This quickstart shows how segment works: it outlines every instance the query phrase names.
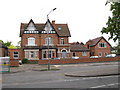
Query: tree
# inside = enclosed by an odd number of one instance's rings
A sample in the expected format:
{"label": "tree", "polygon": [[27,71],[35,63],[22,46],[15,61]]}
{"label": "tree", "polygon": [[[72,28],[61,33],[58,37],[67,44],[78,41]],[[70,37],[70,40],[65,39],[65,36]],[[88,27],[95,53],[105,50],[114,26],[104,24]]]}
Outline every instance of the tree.
{"label": "tree", "polygon": [[4,46],[8,47],[13,43],[10,41],[8,41],[4,43]]}
{"label": "tree", "polygon": [[1,43],[3,44],[4,43],[1,39],[0,42]]}
{"label": "tree", "polygon": [[[110,34],[109,40],[112,39],[113,39],[115,43],[118,39],[118,55],[120,55],[120,3],[116,2],[112,2],[111,4],[110,2],[111,6],[110,11],[112,12],[112,16],[110,17],[109,15],[108,20],[107,24],[106,22],[107,27],[103,27],[101,33],[102,31],[102,35],[103,33]],[[107,6],[107,3],[106,4]]]}
{"label": "tree", "polygon": [[1,42],[4,46],[8,47],[13,43],[10,41],[4,42],[3,40],[0,40],[0,44]]}
{"label": "tree", "polygon": [[17,44],[16,48],[17,46],[17,48],[21,48],[21,41],[18,41]]}
{"label": "tree", "polygon": [[17,47],[13,45],[9,45],[11,46],[8,46],[8,48],[13,49],[17,49]]}

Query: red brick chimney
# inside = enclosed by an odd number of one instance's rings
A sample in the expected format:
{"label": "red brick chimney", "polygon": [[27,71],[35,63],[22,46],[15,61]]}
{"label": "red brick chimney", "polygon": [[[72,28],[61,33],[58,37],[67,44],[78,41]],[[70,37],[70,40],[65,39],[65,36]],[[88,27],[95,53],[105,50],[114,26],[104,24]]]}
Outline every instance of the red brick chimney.
{"label": "red brick chimney", "polygon": [[52,24],[55,25],[55,20],[54,21],[53,19]]}
{"label": "red brick chimney", "polygon": [[52,24],[55,29],[57,29],[56,25],[55,24],[55,19],[54,21],[53,19]]}

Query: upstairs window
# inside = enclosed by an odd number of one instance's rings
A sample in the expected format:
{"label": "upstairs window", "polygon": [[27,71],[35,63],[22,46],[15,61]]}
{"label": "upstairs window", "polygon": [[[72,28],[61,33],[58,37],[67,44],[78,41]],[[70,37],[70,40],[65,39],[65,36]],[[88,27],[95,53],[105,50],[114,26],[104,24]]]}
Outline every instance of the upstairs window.
{"label": "upstairs window", "polygon": [[61,38],[60,40],[60,44],[63,45],[64,43],[64,38]]}
{"label": "upstairs window", "polygon": [[46,39],[45,37],[45,44],[47,45],[49,45],[47,44],[52,45],[52,38],[51,37],[47,37]]}
{"label": "upstairs window", "polygon": [[106,47],[106,43],[99,43],[99,47],[101,48],[105,48]]}
{"label": "upstairs window", "polygon": [[35,46],[35,38],[31,37],[29,38],[28,39],[28,46]]}

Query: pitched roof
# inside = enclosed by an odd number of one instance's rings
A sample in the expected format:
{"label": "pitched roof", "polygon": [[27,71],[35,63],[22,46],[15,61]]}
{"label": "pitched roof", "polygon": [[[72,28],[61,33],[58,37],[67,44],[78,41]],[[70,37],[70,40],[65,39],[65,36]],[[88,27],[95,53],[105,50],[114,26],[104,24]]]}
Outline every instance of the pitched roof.
{"label": "pitched roof", "polygon": [[[70,37],[71,35],[67,24],[59,24],[51,23],[51,24],[54,28],[59,36],[65,36]],[[20,38],[22,36],[23,32],[26,28],[29,23],[21,23],[20,30]],[[38,31],[39,29],[40,33],[43,29],[45,25],[46,24],[40,23],[34,23]],[[61,28],[61,30],[58,29]],[[30,19],[30,21],[31,21],[31,20]],[[32,19],[32,21],[33,21],[33,20]]]}
{"label": "pitched roof", "polygon": [[109,42],[102,36],[97,38],[87,41],[89,42],[86,43],[89,43],[89,46],[93,46],[97,45],[100,40],[103,39],[111,46]]}
{"label": "pitched roof", "polygon": [[71,49],[71,51],[88,51],[90,50],[86,48],[83,44],[79,43],[71,43],[70,47]]}

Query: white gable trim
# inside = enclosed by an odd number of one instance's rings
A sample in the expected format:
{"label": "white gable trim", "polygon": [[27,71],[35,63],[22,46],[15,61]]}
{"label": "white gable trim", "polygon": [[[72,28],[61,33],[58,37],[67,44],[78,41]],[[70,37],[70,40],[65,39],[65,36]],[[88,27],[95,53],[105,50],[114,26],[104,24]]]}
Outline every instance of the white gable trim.
{"label": "white gable trim", "polygon": [[34,22],[30,22],[26,30],[32,31],[37,30],[34,24],[32,23]]}

